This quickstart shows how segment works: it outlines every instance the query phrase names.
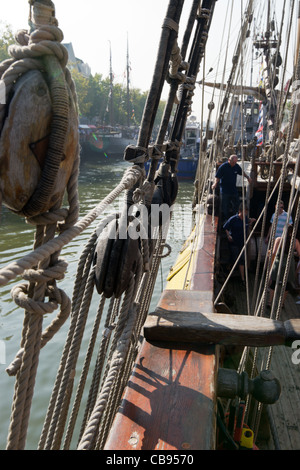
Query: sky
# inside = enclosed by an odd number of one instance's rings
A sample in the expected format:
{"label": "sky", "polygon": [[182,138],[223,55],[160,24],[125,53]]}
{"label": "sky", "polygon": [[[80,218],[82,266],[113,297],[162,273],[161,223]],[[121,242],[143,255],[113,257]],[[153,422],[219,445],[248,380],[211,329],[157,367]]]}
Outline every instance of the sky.
{"label": "sky", "polygon": [[[57,21],[64,35],[64,42],[73,44],[75,55],[90,65],[92,74],[101,73],[103,77],[109,76],[110,58],[110,46],[112,54],[112,66],[115,81],[119,83],[125,83],[127,44],[128,39],[131,73],[130,77],[131,87],[138,88],[142,91],[148,91],[151,85],[163,20],[166,16],[169,0],[54,0]],[[207,80],[214,81],[216,76],[220,79],[223,72],[223,66],[218,62],[218,58],[225,55],[225,47],[227,43],[234,49],[241,20],[241,11],[246,5],[246,0],[217,0],[216,5],[206,49],[205,73]],[[12,25],[13,33],[19,29],[27,29],[29,8],[28,0],[12,0],[1,7],[1,23]],[[182,15],[179,33],[179,45],[184,31],[192,0],[186,0]],[[201,114],[202,91],[198,84],[194,99],[193,112],[199,119]],[[212,94],[212,89],[205,89],[204,96],[206,103],[210,101]],[[229,36],[225,25],[229,23],[229,15],[232,10],[233,17]],[[280,13],[284,0],[273,0]],[[203,70],[200,70],[199,77],[203,77]],[[167,97],[167,91],[164,91],[163,98]],[[231,61],[226,69],[230,71]],[[212,72],[208,73],[210,68],[214,68]]]}

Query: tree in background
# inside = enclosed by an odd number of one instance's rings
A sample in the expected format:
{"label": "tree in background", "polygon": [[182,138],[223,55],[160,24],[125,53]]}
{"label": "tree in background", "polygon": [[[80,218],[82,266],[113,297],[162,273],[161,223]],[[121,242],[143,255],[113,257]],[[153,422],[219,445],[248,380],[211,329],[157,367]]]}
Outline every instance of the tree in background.
{"label": "tree in background", "polygon": [[8,49],[9,45],[14,44],[15,42],[14,35],[10,26],[5,24],[1,21],[0,22],[0,62],[9,58]]}

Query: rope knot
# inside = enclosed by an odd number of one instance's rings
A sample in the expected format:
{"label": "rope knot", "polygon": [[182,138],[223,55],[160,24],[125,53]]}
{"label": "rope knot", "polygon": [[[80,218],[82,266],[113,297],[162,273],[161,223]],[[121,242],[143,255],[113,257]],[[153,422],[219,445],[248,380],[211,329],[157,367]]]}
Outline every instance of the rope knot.
{"label": "rope knot", "polygon": [[50,285],[46,290],[46,294],[49,298],[49,302],[37,301],[28,297],[29,290],[29,285],[24,283],[16,286],[11,290],[11,294],[13,299],[18,306],[24,309],[29,313],[39,315],[43,315],[51,313],[59,306],[54,298],[54,288]]}
{"label": "rope knot", "polygon": [[46,283],[53,280],[62,280],[68,265],[64,260],[58,259],[55,264],[45,269],[29,269],[25,271],[22,277],[26,280],[32,282]]}
{"label": "rope knot", "polygon": [[145,177],[145,169],[137,165],[134,165],[133,167],[126,171],[121,181],[122,184],[124,185],[125,189],[131,189],[133,186],[142,176]]}

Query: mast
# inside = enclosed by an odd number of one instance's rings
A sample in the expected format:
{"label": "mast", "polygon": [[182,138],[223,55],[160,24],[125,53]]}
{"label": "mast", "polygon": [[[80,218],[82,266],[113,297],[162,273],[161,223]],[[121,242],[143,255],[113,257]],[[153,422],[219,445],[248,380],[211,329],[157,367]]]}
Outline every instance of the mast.
{"label": "mast", "polygon": [[110,81],[109,100],[109,112],[110,120],[109,124],[112,126],[114,125],[114,121],[113,104],[113,77],[112,62],[112,58],[111,43],[109,40],[110,50],[110,75],[109,73]]}
{"label": "mast", "polygon": [[130,124],[130,86],[129,88],[130,80],[130,72],[129,53],[129,47],[128,36],[128,32],[127,35],[127,76],[127,125],[129,128]]}
{"label": "mast", "polygon": [[217,125],[218,132],[220,132],[222,128],[224,123],[224,119],[226,111],[229,102],[229,98],[233,86],[233,82],[236,72],[238,66],[238,62],[240,58],[242,46],[245,39],[248,28],[251,23],[253,19],[253,6],[254,2],[253,0],[249,0],[247,5],[241,30],[237,43],[234,55],[233,60],[232,66],[229,78],[227,82],[221,107],[220,116]]}
{"label": "mast", "polygon": [[[276,97],[273,91],[274,81],[275,74],[271,68],[271,64],[270,49],[277,49],[278,51],[279,43],[277,39],[271,40],[271,33],[270,10],[270,0],[268,0],[268,9],[266,30],[265,35],[265,39],[261,39],[254,42],[254,46],[258,49],[263,49],[263,74],[265,87],[265,91],[268,104],[267,111],[267,121],[268,125],[269,139],[270,143],[274,141],[275,135],[275,131],[274,124],[276,113]],[[274,68],[276,68],[276,64],[274,64]]]}
{"label": "mast", "polygon": [[300,39],[300,0],[298,0],[298,10],[297,27],[297,40],[295,56],[294,60],[295,66],[296,68],[297,64],[299,51]]}
{"label": "mast", "polygon": [[[300,40],[300,0],[299,0],[298,5],[297,31],[297,40],[295,56],[294,60],[295,64],[294,66],[295,70],[293,80],[294,80],[296,85],[298,85],[298,82],[300,78],[299,67],[300,66],[299,62]],[[298,139],[300,135],[300,107],[298,98],[295,103],[296,108],[295,111],[295,121],[293,129],[292,137],[295,139]],[[293,91],[296,93],[296,91],[298,96],[298,89]]]}

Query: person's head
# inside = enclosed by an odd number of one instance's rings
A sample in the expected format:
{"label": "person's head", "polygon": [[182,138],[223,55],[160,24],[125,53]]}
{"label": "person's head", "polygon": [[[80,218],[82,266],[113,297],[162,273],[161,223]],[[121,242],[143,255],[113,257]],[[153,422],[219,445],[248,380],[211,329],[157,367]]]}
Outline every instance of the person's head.
{"label": "person's head", "polygon": [[244,218],[243,217],[248,215],[248,207],[245,205],[244,205],[241,203],[238,210],[238,214],[240,218]]}
{"label": "person's head", "polygon": [[[279,206],[279,214],[281,214],[283,212],[284,208],[284,202],[282,201],[280,201]],[[275,207],[277,210],[277,203]]]}
{"label": "person's head", "polygon": [[228,160],[229,163],[232,167],[236,165],[234,164],[236,164],[238,159],[237,155],[234,154],[230,156]]}

